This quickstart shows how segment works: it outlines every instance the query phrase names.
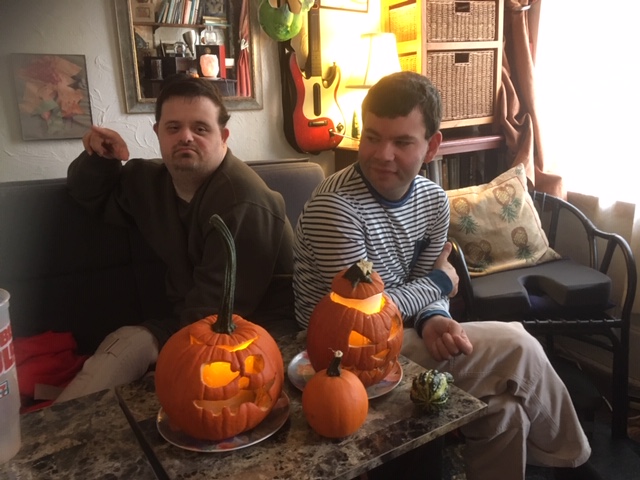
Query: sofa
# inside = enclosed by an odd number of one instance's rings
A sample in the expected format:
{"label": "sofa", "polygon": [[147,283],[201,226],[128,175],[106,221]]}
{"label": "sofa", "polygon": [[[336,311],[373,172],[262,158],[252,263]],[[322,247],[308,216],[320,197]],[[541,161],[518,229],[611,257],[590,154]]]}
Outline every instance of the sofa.
{"label": "sofa", "polygon": [[[162,316],[171,309],[164,292],[164,266],[136,230],[108,225],[88,215],[68,196],[66,180],[62,178],[0,183],[0,286],[11,294],[9,310],[14,338],[27,337],[50,331],[71,333],[77,342],[79,354],[91,354],[107,334],[123,325],[137,324],[147,319]],[[305,159],[248,162],[270,187],[283,195],[289,219],[294,226],[306,200],[324,176],[322,167]]]}

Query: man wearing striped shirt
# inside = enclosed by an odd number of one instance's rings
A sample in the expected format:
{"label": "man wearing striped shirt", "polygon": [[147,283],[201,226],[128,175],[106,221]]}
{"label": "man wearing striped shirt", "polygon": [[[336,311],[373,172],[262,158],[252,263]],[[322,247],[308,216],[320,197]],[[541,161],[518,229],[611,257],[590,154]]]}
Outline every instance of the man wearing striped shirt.
{"label": "man wearing striped shirt", "polygon": [[298,222],[294,247],[294,285],[296,317],[300,327],[306,327],[314,307],[329,290],[335,274],[362,259],[370,261],[385,283],[385,290],[400,308],[405,324],[403,354],[425,367],[452,373],[458,386],[486,402],[489,410],[485,416],[463,428],[466,439],[465,459],[467,480],[523,480],[527,462],[556,468],[557,478],[596,478],[587,463],[591,451],[565,387],[553,369],[540,345],[519,323],[487,322],[458,323],[449,313],[449,297],[456,295],[458,280],[455,270],[447,260],[452,247],[446,241],[449,224],[449,207],[446,193],[436,184],[418,174],[422,166],[433,159],[443,138],[439,130],[442,108],[439,93],[427,78],[416,73],[402,72],[387,76],[370,89],[362,105],[363,131],[356,164],[330,176],[317,188]]}

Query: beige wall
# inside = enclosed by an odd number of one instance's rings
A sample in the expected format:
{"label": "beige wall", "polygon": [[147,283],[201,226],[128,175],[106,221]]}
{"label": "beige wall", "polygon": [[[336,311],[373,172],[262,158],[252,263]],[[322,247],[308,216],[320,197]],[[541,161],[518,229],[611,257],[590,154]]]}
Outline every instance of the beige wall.
{"label": "beige wall", "polygon": [[[85,54],[94,123],[118,130],[129,144],[131,155],[135,157],[157,157],[160,153],[152,130],[153,118],[150,114],[125,114],[122,74],[113,0],[0,0],[0,66],[0,181],[6,181],[64,177],[69,163],[82,150],[80,139],[59,140],[23,141],[19,120],[13,80],[10,71],[10,53]],[[244,160],[301,157],[286,141],[282,128],[282,118],[280,86],[276,43],[260,30],[262,75],[264,98],[262,111],[233,112],[229,125],[231,132],[229,143],[234,153]],[[348,46],[360,33],[377,29],[380,8],[372,1],[368,14],[321,9],[321,20],[323,27],[323,63],[335,61],[343,67],[343,75],[348,75],[350,50]],[[309,158],[321,164],[327,173],[333,169],[333,156],[331,151]],[[260,0],[251,0],[257,6]]]}

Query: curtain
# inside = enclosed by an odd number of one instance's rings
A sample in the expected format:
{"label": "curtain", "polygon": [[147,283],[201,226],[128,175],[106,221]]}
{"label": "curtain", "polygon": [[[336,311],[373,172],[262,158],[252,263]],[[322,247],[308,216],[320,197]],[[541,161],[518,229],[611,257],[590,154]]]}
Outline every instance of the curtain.
{"label": "curtain", "polygon": [[237,96],[252,96],[252,87],[250,61],[250,50],[249,52],[250,40],[249,0],[243,0],[240,15],[239,36],[240,52],[238,56],[238,63],[237,67],[238,73],[238,87]]}
{"label": "curtain", "polygon": [[[539,95],[537,104],[541,122],[545,129],[544,148],[548,159],[552,159],[562,176],[569,200],[583,210],[600,229],[621,234],[635,250],[636,261],[640,260],[640,190],[637,185],[640,174],[640,155],[636,146],[637,113],[640,109],[640,75],[635,61],[638,51],[638,42],[635,34],[640,6],[633,2],[610,4],[591,4],[544,0],[540,13],[539,35],[536,56],[536,87]],[[637,291],[634,312],[640,314],[640,292]]]}
{"label": "curtain", "polygon": [[565,198],[565,193],[561,177],[549,171],[545,166],[538,118],[536,112],[536,98],[534,84],[534,47],[536,43],[539,1],[529,6],[529,0],[505,0],[504,39],[502,82],[498,106],[498,114],[501,130],[505,137],[510,163],[513,166],[519,163],[524,164],[528,180],[535,189]]}

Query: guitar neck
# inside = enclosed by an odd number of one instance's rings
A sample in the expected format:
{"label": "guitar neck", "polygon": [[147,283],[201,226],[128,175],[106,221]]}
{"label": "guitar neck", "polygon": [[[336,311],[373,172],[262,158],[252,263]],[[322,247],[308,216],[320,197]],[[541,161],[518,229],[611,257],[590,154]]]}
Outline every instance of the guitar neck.
{"label": "guitar neck", "polygon": [[317,1],[308,13],[308,30],[309,52],[305,68],[305,73],[308,78],[316,76],[322,76],[321,44],[320,27],[320,19],[318,3]]}

